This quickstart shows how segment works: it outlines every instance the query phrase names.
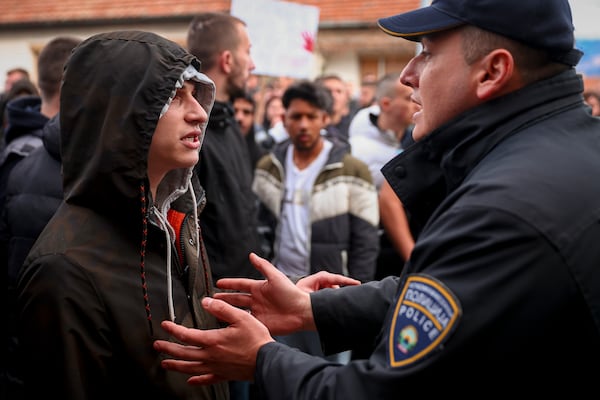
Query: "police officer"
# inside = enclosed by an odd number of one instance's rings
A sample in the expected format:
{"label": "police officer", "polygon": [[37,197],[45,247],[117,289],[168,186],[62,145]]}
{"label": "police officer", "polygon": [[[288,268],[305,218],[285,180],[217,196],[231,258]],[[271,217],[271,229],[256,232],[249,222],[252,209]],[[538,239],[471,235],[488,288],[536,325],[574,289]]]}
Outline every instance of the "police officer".
{"label": "police officer", "polygon": [[[574,47],[574,29],[568,0],[434,0],[430,6],[379,20],[380,29],[391,35],[422,43],[422,51],[406,65],[399,80],[415,90],[411,98],[423,108],[413,116],[415,144],[385,165],[381,170],[413,217],[426,222],[401,276],[367,284],[308,292],[332,283],[333,277],[307,277],[294,286],[263,259],[251,258],[269,282],[222,281],[220,287],[251,293],[247,295],[231,293],[215,296],[233,305],[252,309],[252,316],[220,300],[204,299],[203,306],[230,326],[212,331],[191,330],[166,322],[162,328],[193,347],[161,341],[154,346],[178,359],[162,361],[164,367],[196,375],[189,382],[204,384],[231,377],[254,379],[264,399],[396,399],[415,394],[422,398],[453,395],[463,397],[513,395],[524,390],[538,395],[561,389],[575,397],[577,393],[597,393],[600,345],[600,120],[591,116],[583,101],[583,84],[575,69],[582,53]],[[372,343],[371,357],[341,366],[310,357],[274,342],[269,333],[316,328],[326,351],[332,352]]]}

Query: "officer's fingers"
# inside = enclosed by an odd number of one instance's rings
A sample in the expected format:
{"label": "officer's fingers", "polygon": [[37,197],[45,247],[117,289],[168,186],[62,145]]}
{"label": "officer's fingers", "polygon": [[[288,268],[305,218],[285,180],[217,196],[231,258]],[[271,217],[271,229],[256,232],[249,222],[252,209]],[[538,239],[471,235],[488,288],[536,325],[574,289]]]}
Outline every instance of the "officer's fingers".
{"label": "officer's fingers", "polygon": [[[202,347],[204,342],[203,338],[206,331],[188,328],[167,320],[161,323],[161,328],[171,336],[177,339],[179,342],[194,346]],[[184,352],[186,347],[175,343],[159,340],[155,342],[155,347],[157,350],[169,353],[170,351]]]}
{"label": "officer's fingers", "polygon": [[219,292],[214,294],[214,298],[217,299],[222,300],[234,306],[244,308],[250,308],[252,303],[252,298],[249,294],[245,293]]}
{"label": "officer's fingers", "polygon": [[[216,317],[220,320],[229,324],[233,324],[241,320],[245,320],[247,318],[252,318],[247,312],[231,305],[222,300],[206,297],[202,299],[202,305],[208,312]],[[218,339],[221,329],[216,329],[212,330],[204,330],[203,340],[205,341],[205,346],[209,346],[215,343],[214,339]]]}
{"label": "officer's fingers", "polygon": [[268,280],[272,280],[279,279],[283,278],[287,280],[287,277],[271,263],[267,260],[261,257],[254,253],[251,253],[249,257],[250,261],[259,272]]}

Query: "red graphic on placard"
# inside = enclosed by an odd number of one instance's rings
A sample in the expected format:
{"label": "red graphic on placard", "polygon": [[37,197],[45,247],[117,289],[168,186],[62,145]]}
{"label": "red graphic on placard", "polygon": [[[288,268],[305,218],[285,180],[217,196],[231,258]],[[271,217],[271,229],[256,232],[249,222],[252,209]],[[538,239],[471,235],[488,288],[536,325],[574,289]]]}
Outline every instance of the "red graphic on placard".
{"label": "red graphic on placard", "polygon": [[303,42],[304,40],[303,48],[309,52],[313,53],[314,47],[314,37],[310,32],[304,31],[303,33],[302,31]]}

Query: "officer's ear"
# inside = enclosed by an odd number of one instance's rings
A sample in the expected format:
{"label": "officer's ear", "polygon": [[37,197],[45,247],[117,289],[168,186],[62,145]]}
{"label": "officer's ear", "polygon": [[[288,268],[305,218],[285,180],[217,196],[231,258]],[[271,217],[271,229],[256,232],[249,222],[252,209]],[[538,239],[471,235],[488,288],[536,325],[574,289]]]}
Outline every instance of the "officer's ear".
{"label": "officer's ear", "polygon": [[475,69],[476,89],[477,97],[482,100],[488,100],[492,98],[500,96],[517,89],[519,85],[515,72],[515,63],[512,55],[507,49],[495,49],[477,61],[471,66]]}

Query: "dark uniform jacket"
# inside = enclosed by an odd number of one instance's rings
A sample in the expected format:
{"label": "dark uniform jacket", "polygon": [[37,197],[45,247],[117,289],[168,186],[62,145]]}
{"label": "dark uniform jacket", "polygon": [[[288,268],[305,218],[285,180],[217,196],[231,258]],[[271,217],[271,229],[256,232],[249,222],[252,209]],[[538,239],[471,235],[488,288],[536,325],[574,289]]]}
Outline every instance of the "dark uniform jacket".
{"label": "dark uniform jacket", "polygon": [[[199,71],[199,61],[173,42],[158,41],[153,33],[129,31],[97,35],[84,41],[67,62],[61,94],[61,149],[63,166],[64,200],[29,253],[19,277],[18,290],[20,341],[27,398],[43,398],[50,394],[62,399],[105,399],[123,397],[123,392],[140,399],[227,399],[227,384],[194,388],[186,383],[187,376],[160,368],[162,356],[152,348],[155,339],[171,340],[160,327],[161,320],[172,319],[188,327],[215,328],[220,323],[202,308],[199,302],[202,296],[212,294],[212,280],[194,216],[196,207],[200,211],[205,199],[191,168],[173,170],[166,175],[157,189],[156,199],[151,199],[147,174],[148,151],[161,112],[183,79],[191,64]],[[209,113],[214,96],[214,84],[196,71],[194,77],[200,102]]]}
{"label": "dark uniform jacket", "polygon": [[398,399],[417,394],[419,398],[473,397],[496,397],[502,394],[534,393],[538,396],[557,390],[575,398],[577,393],[596,393],[600,364],[600,119],[591,117],[582,100],[583,81],[571,70],[484,104],[462,114],[418,142],[384,166],[383,172],[410,212],[427,221],[401,277],[339,290],[322,290],[311,294],[313,311],[321,339],[330,352],[364,343],[373,343],[376,349],[369,359],[330,369],[327,362],[288,350],[278,343],[265,345],[259,353],[256,383],[266,399]]}

